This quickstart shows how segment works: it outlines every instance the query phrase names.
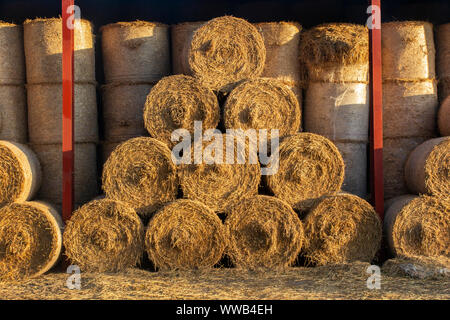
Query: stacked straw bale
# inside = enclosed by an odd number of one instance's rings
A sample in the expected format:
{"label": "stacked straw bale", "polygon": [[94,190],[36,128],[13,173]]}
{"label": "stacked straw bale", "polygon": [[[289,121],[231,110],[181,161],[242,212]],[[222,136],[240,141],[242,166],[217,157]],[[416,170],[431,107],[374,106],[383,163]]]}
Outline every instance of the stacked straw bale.
{"label": "stacked straw bale", "polygon": [[151,136],[172,146],[171,135],[174,130],[179,129],[184,129],[188,130],[192,137],[194,133],[194,121],[201,121],[203,130],[213,129],[216,128],[219,122],[220,114],[219,104],[216,96],[213,91],[202,85],[200,81],[190,76],[182,75],[175,75],[162,78],[153,88],[147,98],[144,109],[144,120],[145,126]]}
{"label": "stacked straw bale", "polygon": [[382,235],[382,227],[380,219],[372,206],[364,200],[356,196],[344,193],[332,196],[328,196],[318,199],[317,203],[308,214],[304,220],[305,238],[302,254],[305,257],[308,264],[319,265],[345,263],[357,261],[371,262],[380,247]]}
{"label": "stacked straw bale", "polygon": [[42,176],[40,164],[36,156],[28,147],[14,142],[0,141],[0,205],[16,201],[19,202],[31,200],[37,192],[41,184],[41,176]]}
{"label": "stacked straw bale", "polygon": [[384,148],[383,155],[384,161],[385,195],[387,199],[407,193],[404,175],[404,167],[408,154],[419,144],[436,135],[436,119],[438,108],[438,102],[435,69],[435,50],[432,23],[417,21],[383,23],[382,25],[383,73],[383,96]]}
{"label": "stacked straw bale", "polygon": [[369,126],[369,97],[368,74],[369,69],[368,52],[368,30],[364,26],[340,23],[342,24],[326,24],[315,27],[303,33],[300,45],[300,61],[306,66],[309,82],[307,86],[304,109],[304,122],[306,131],[322,135],[332,140],[336,145],[343,156],[346,168],[343,190],[347,191],[362,197],[367,197],[367,150]]}
{"label": "stacked straw bale", "polygon": [[304,86],[304,71],[299,59],[299,51],[300,35],[302,28],[300,24],[293,22],[265,22],[254,24],[263,37],[266,50],[266,60],[264,69],[261,76],[265,77],[278,79],[291,88],[296,94],[300,107],[302,106],[302,89]]}
{"label": "stacked straw bale", "polygon": [[187,51],[188,55],[189,67],[193,75],[199,79],[204,85],[216,91],[227,93],[233,89],[240,81],[247,79],[252,79],[261,75],[265,66],[266,50],[262,36],[253,25],[242,19],[229,16],[223,16],[211,20],[198,28],[194,33]]}
{"label": "stacked straw bale", "polygon": [[172,74],[179,74],[192,75],[192,70],[190,69],[189,62],[188,50],[193,37],[195,31],[201,26],[206,23],[202,21],[198,22],[186,22],[174,25],[171,26],[172,64]]}
{"label": "stacked straw bale", "polygon": [[219,262],[222,257],[228,242],[228,237],[222,222],[216,214],[210,209],[200,202],[185,199],[181,199],[168,204],[158,211],[152,218],[147,228],[145,239],[145,244],[146,250],[150,259],[158,269],[162,270],[173,269],[199,269],[212,267]]}
{"label": "stacked straw bale", "polygon": [[[61,205],[62,201],[62,72],[62,19],[58,18],[28,20],[24,22],[24,38],[27,78],[29,138],[31,145],[41,163],[43,175],[41,188],[38,194],[40,198],[50,201],[56,205]],[[75,115],[74,138],[76,144],[75,149],[75,200],[76,204],[82,204],[91,199],[97,194],[97,178],[96,144],[98,139],[97,106],[95,72],[95,56],[93,26],[88,20],[75,21],[74,44]]]}
{"label": "stacked straw bale", "polygon": [[302,246],[304,233],[302,224],[297,215],[289,205],[285,202],[273,197],[260,195],[245,199],[233,207],[226,219],[225,224],[229,238],[229,245],[227,252],[236,267],[249,269],[266,268],[270,269],[287,267],[293,264],[297,258]]}
{"label": "stacked straw bale", "polygon": [[154,22],[134,21],[132,22],[119,22],[103,26],[100,30],[102,34],[102,45],[103,65],[106,83],[103,87],[103,112],[102,117],[104,125],[104,141],[102,145],[103,163],[106,161],[112,145],[116,145],[129,139],[148,135],[144,125],[143,110],[146,99],[154,84],[164,77],[170,75],[170,43],[169,26]]}
{"label": "stacked straw bale", "polygon": [[332,194],[340,190],[344,180],[344,174],[345,166],[341,155],[335,145],[329,140],[322,136],[310,133],[298,133],[282,140],[279,149],[279,167],[277,172],[272,175],[265,176],[268,187],[273,192],[275,196],[285,201],[295,209],[305,212],[309,210],[318,198],[328,194]]}
{"label": "stacked straw bale", "polygon": [[450,136],[450,97],[447,97],[442,103],[439,110],[438,115],[438,125],[441,136]]}
{"label": "stacked straw bale", "polygon": [[62,243],[62,233],[63,223],[58,213],[51,205],[41,202],[33,201],[35,202],[22,202],[12,203],[2,207],[0,211],[0,280],[20,280],[39,276],[51,269],[57,262],[61,253]]}
{"label": "stacked straw bale", "polygon": [[25,60],[24,55],[22,26],[8,23],[0,21],[0,43],[2,44],[0,48],[0,139],[22,143],[27,142],[26,98],[24,85],[25,83]]}
{"label": "stacked straw bale", "polygon": [[436,68],[437,74],[439,78],[439,90],[438,90],[441,103],[444,99],[450,95],[450,23],[449,23],[438,26],[436,29],[435,37],[437,54],[436,57]]}
{"label": "stacked straw bale", "polygon": [[63,239],[66,254],[72,263],[77,265],[84,271],[109,272],[114,272],[133,267],[140,263],[144,248],[144,227],[142,222],[139,217],[133,209],[123,202],[107,199],[94,200],[86,204],[74,212],[65,229]]}
{"label": "stacked straw bale", "polygon": [[391,253],[396,256],[404,256],[409,257],[413,256],[438,257],[450,258],[449,242],[450,244],[450,199],[425,195],[419,196],[407,195],[403,195],[390,200],[385,215],[384,226],[384,230]]}

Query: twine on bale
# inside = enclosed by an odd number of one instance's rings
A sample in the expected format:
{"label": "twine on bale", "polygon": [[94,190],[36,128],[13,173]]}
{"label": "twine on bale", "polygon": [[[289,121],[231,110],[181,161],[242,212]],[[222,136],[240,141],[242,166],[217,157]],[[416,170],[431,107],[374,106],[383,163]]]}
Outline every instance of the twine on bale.
{"label": "twine on bale", "polygon": [[106,85],[102,87],[103,97],[103,107],[102,114],[105,140],[109,142],[121,142],[136,137],[147,135],[147,130],[145,129],[143,117],[143,110],[146,99],[153,85],[146,83],[140,83],[131,82],[127,83],[114,83]]}
{"label": "twine on bale", "polygon": [[[26,20],[24,23],[24,45],[26,61],[27,84],[48,83],[58,83],[62,82],[62,45],[63,41],[62,32],[62,18],[56,18],[44,19],[39,18],[32,20]],[[81,19],[74,22],[74,82],[95,83],[95,41],[93,33],[93,25],[87,20]]]}
{"label": "twine on bale", "polygon": [[360,25],[344,23],[331,23],[317,26],[303,32],[301,36],[300,45],[300,61],[306,65],[308,73],[308,77],[310,81],[329,82],[359,82],[368,83],[369,64],[369,40],[367,27]]}
{"label": "twine on bale", "polygon": [[10,84],[20,85],[24,83],[25,79],[25,68],[23,40],[23,30],[22,26],[2,21],[0,21],[0,43],[4,44],[0,48],[0,84]]}
{"label": "twine on bale", "polygon": [[342,157],[334,144],[325,137],[309,133],[299,133],[282,139],[279,150],[279,171],[273,175],[266,176],[267,185],[275,196],[285,201],[295,209],[305,211],[309,209],[313,203],[315,199],[327,194],[333,193],[340,190],[344,179],[344,163]]}
{"label": "twine on bale", "polygon": [[135,21],[133,22],[120,22],[111,24],[101,27],[100,31],[102,34],[102,50],[103,54],[105,78],[107,83],[119,81],[131,81],[156,82],[162,77],[170,74],[170,57],[169,26],[160,23],[143,21]]}
{"label": "twine on bale", "polygon": [[199,269],[212,267],[219,262],[227,245],[228,238],[226,234],[224,226],[219,218],[215,213],[200,202],[181,199],[168,204],[157,212],[152,218],[149,224],[146,232],[145,241],[146,250],[150,259],[159,270],[184,269]]}
{"label": "twine on bale", "polygon": [[435,78],[435,52],[433,30],[433,26],[430,22],[414,21],[397,21],[382,24],[382,48],[383,80],[426,80]]}
{"label": "twine on bale", "polygon": [[409,156],[405,166],[405,177],[408,188],[416,194],[427,194],[445,198],[450,198],[450,137],[443,137],[429,140],[416,147]]}
{"label": "twine on bale", "polygon": [[50,270],[56,263],[60,255],[62,244],[62,238],[61,231],[63,227],[63,223],[57,211],[48,204],[40,202],[23,202],[8,204],[0,209],[0,280],[19,280],[38,276]]}
{"label": "twine on bale", "polygon": [[387,237],[390,250],[394,255],[401,256],[425,256],[430,257],[441,256],[450,257],[450,248],[448,244],[450,243],[450,199],[427,196],[414,196],[408,195],[393,199],[391,204],[387,209],[384,222],[384,231]]}
{"label": "twine on bale", "polygon": [[64,245],[66,249],[65,253],[72,263],[77,265],[84,271],[109,272],[116,272],[127,268],[136,266],[140,262],[144,249],[144,227],[140,219],[134,210],[123,202],[107,199],[92,201],[75,211],[68,222],[63,236]]}
{"label": "twine on bale", "polygon": [[21,85],[0,85],[0,139],[22,143],[26,143],[27,139],[27,114],[26,95],[24,87]]}
{"label": "twine on bale", "polygon": [[175,200],[178,189],[178,181],[176,167],[171,158],[171,152],[165,144],[153,138],[141,137],[128,140],[116,147],[104,165],[102,178],[103,190],[108,198],[125,202],[135,209],[138,214],[142,216],[148,216],[167,202]]}
{"label": "twine on bale", "polygon": [[0,205],[10,202],[30,200],[37,192],[41,184],[41,180],[42,176],[40,164],[35,154],[26,146],[14,142],[0,141]]}
{"label": "twine on bale", "polygon": [[188,52],[193,35],[196,30],[206,22],[201,21],[199,22],[186,22],[174,25],[171,26],[171,33],[172,55],[172,68],[173,74],[179,74],[192,75],[192,70],[190,70],[189,61],[189,56]]}
{"label": "twine on bale", "polygon": [[[222,162],[218,163],[209,164],[204,161],[199,164],[181,164],[179,170],[180,184],[185,198],[201,202],[214,211],[220,213],[227,213],[231,207],[242,199],[248,196],[252,196],[257,194],[261,175],[259,164],[257,160],[252,164],[248,156],[248,145],[244,148],[243,144],[237,139],[230,135],[224,134],[217,137],[211,142],[204,141],[202,147],[203,153],[221,138],[220,148],[223,148],[223,154],[219,160],[219,155],[211,155]],[[233,141],[234,148],[233,153],[234,159],[234,163],[227,163],[227,145],[229,141]],[[191,159],[195,159],[195,144],[191,152]],[[238,163],[239,159],[243,159],[242,164]]]}
{"label": "twine on bale", "polygon": [[339,194],[332,196],[327,196],[322,199],[318,200],[317,204],[313,207],[304,220],[305,238],[302,254],[305,257],[308,264],[321,265],[358,261],[369,262],[374,258],[380,246],[382,235],[381,222],[377,214],[372,206],[364,200],[356,196],[348,194]]}
{"label": "twine on bale", "polygon": [[438,115],[438,123],[439,131],[442,136],[450,136],[450,97],[449,95],[442,103],[439,110]]}
{"label": "twine on bale", "polygon": [[229,234],[229,246],[227,252],[236,267],[252,269],[265,268],[276,269],[290,266],[295,262],[302,246],[303,238],[303,229],[301,221],[291,207],[285,202],[273,197],[258,195],[243,200],[234,206],[226,218],[225,225]]}
{"label": "twine on bale", "polygon": [[152,137],[164,142],[170,146],[173,145],[171,138],[172,132],[177,129],[187,129],[191,135],[194,133],[194,121],[202,121],[202,126],[204,130],[216,128],[219,122],[220,115],[219,104],[215,95],[209,88],[205,87],[196,79],[192,77],[183,75],[173,75],[162,79],[153,87],[149,94],[145,103],[144,112],[144,120],[145,126]]}
{"label": "twine on bale", "polygon": [[236,87],[228,96],[224,108],[224,124],[227,129],[268,129],[266,130],[278,129],[280,137],[298,133],[301,123],[301,110],[297,99],[292,90],[280,81],[275,79],[267,78],[260,78],[258,79],[245,81]]}
{"label": "twine on bale", "polygon": [[245,20],[229,16],[223,16],[211,20],[195,31],[189,50],[189,64],[194,76],[198,78],[206,86],[214,90],[225,92],[229,92],[236,84],[245,79],[258,77],[262,72],[265,65],[266,51],[262,37],[256,28]]}

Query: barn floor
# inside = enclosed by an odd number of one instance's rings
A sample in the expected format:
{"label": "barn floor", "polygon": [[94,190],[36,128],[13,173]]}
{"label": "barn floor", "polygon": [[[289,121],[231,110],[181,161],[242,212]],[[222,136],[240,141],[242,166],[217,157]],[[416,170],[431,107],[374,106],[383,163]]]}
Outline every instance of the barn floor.
{"label": "barn floor", "polygon": [[312,268],[292,268],[276,273],[239,271],[235,269],[214,269],[207,272],[153,272],[137,269],[131,269],[121,273],[107,274],[81,273],[81,290],[69,290],[66,286],[66,281],[69,275],[64,273],[51,273],[38,278],[17,283],[0,283],[0,299],[153,299],[287,299],[291,300],[302,299],[450,299],[450,278],[419,279],[381,274],[381,289],[369,290],[366,285],[367,277],[366,271],[368,264],[360,264]]}

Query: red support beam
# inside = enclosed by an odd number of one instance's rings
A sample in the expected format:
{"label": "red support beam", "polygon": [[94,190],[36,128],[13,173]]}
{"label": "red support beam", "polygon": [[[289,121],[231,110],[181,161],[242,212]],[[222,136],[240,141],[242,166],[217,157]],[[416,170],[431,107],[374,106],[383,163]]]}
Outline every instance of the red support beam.
{"label": "red support beam", "polygon": [[73,17],[74,0],[62,0],[62,28],[63,42],[62,65],[62,84],[63,88],[62,123],[62,141],[63,163],[63,185],[62,214],[64,221],[70,219],[73,208],[73,199],[74,192],[73,188],[74,166],[74,143],[73,139],[74,133],[74,123],[73,119],[74,109],[74,31],[73,27],[74,23]]}
{"label": "red support beam", "polygon": [[369,25],[370,29],[370,86],[371,84],[370,104],[370,175],[372,202],[381,219],[384,219],[384,197],[383,164],[383,116],[382,93],[382,59],[381,36],[381,0],[370,0],[371,12],[367,12],[371,15],[372,23]]}

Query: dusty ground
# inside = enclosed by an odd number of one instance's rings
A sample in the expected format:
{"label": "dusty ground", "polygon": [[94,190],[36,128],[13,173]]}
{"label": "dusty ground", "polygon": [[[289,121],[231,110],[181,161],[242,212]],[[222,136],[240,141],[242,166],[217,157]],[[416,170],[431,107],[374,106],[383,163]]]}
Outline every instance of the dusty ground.
{"label": "dusty ground", "polygon": [[0,283],[0,299],[450,299],[450,279],[446,278],[421,280],[398,276],[392,276],[382,273],[380,290],[368,290],[366,284],[367,278],[366,269],[369,264],[355,264],[351,265],[313,268],[292,268],[279,272],[250,272],[231,269],[216,269],[205,272],[152,272],[136,269],[132,269],[116,274],[81,274],[81,290],[70,290],[66,287],[67,273],[51,273],[38,278],[18,283]]}

